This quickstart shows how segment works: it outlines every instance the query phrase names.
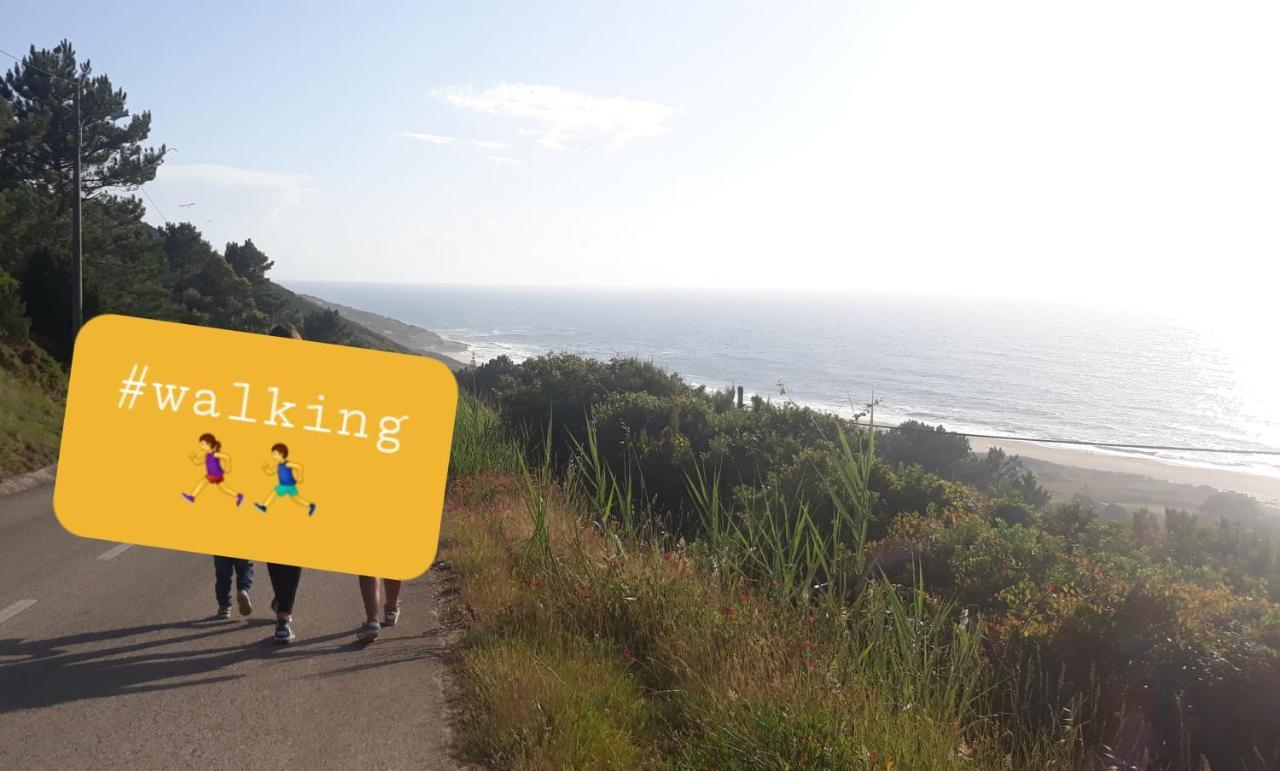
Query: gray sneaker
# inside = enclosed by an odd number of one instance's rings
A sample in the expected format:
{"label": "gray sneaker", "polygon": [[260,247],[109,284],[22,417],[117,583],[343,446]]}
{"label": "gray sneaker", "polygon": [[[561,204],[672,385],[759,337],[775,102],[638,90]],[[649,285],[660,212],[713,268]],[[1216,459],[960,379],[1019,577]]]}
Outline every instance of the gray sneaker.
{"label": "gray sneaker", "polygon": [[388,627],[395,626],[397,622],[401,611],[398,605],[394,608],[384,608],[384,618],[381,624],[384,627]]}
{"label": "gray sneaker", "polygon": [[296,638],[289,621],[278,620],[273,638],[276,643],[281,644],[286,644],[291,642]]}
{"label": "gray sneaker", "polygon": [[242,616],[246,616],[252,614],[252,605],[249,594],[247,590],[240,590],[237,594],[237,599],[239,611]]}
{"label": "gray sneaker", "polygon": [[357,632],[356,635],[358,642],[369,643],[376,640],[380,632],[381,626],[377,620],[366,622]]}
{"label": "gray sneaker", "polygon": [[214,618],[218,620],[229,620],[231,615],[231,610],[230,606],[219,606],[215,614]]}

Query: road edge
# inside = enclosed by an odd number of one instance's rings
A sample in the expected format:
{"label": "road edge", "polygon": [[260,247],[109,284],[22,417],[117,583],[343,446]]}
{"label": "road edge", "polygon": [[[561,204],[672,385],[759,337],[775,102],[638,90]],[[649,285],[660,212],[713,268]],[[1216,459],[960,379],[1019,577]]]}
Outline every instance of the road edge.
{"label": "road edge", "polygon": [[41,485],[55,482],[57,464],[55,463],[43,468],[0,481],[0,498],[15,493]]}
{"label": "road edge", "polygon": [[445,721],[451,760],[457,769],[474,769],[483,768],[479,758],[470,755],[464,739],[464,723],[468,719],[460,695],[459,677],[462,669],[461,647],[469,629],[463,612],[464,600],[461,590],[461,582],[452,560],[438,556],[428,570],[429,580],[432,585],[438,623],[444,646],[442,684],[448,711]]}

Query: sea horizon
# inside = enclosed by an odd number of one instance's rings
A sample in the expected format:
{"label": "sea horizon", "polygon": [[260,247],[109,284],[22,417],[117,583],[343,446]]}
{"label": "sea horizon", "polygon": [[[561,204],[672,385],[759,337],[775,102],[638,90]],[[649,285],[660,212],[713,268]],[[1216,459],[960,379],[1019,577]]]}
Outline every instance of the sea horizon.
{"label": "sea horizon", "polygon": [[[501,286],[282,281],[287,288],[422,327],[469,348],[453,357],[482,363],[503,354],[515,361],[547,353],[575,353],[603,360],[626,355],[641,358],[711,390],[742,385],[747,393],[850,416],[875,399],[877,425],[915,420],[965,433],[1089,442],[1268,450],[1280,447],[1280,403],[1256,374],[1270,362],[1248,359],[1219,332],[1170,313],[1069,302],[1061,303],[806,290]],[[1280,457],[1107,448],[1085,443],[1080,449],[1191,466],[1280,476]]]}

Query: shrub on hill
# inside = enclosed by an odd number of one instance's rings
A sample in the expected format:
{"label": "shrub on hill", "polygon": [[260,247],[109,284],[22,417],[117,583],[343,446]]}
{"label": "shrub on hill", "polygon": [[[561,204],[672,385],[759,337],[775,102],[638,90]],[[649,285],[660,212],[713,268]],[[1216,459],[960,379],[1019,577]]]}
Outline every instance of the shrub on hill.
{"label": "shrub on hill", "polygon": [[[501,359],[474,372],[469,380],[531,451],[549,447],[548,462],[595,507],[601,528],[650,533],[661,542],[704,542],[718,565],[773,587],[787,602],[805,602],[837,585],[849,600],[879,574],[907,587],[922,581],[930,602],[954,602],[957,613],[977,614],[986,622],[986,652],[996,671],[1019,684],[1021,696],[1006,705],[1019,719],[1048,730],[1068,710],[1094,747],[1109,745],[1123,762],[1178,767],[1205,756],[1215,769],[1266,767],[1280,760],[1280,718],[1263,710],[1241,714],[1231,704],[1252,704],[1248,682],[1280,682],[1280,616],[1272,594],[1280,585],[1280,562],[1270,538],[1238,522],[1222,521],[1209,528],[1191,513],[1166,511],[1163,526],[1147,511],[1128,521],[1102,518],[1084,501],[1049,505],[1048,497],[1017,458],[998,451],[957,458],[961,443],[933,429],[925,436],[948,447],[940,457],[922,451],[918,439],[892,449],[894,462],[861,425],[805,408],[758,399],[739,410],[730,394],[691,387],[645,363],[548,355],[517,364]],[[849,484],[848,468],[865,463],[865,489]],[[852,524],[846,518],[851,510],[866,512]],[[947,473],[929,472],[920,459]]]}

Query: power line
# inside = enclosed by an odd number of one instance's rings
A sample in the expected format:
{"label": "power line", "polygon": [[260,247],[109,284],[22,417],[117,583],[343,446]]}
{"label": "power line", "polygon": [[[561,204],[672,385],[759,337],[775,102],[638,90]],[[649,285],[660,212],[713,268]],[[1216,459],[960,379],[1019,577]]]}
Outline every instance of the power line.
{"label": "power line", "polygon": [[[1209,453],[1280,456],[1280,450],[1253,450],[1125,443],[1016,436],[950,431],[944,433],[972,438],[977,438],[1050,444],[1089,446],[1104,448]],[[939,433],[932,429],[900,426],[876,426],[876,430],[897,431],[908,433]]]}
{"label": "power line", "polygon": [[[0,49],[0,53],[12,59],[27,68],[29,68],[55,79],[69,84],[75,86],[79,86],[79,83],[72,81],[43,69],[21,59],[5,50]],[[160,215],[167,225],[171,223],[163,211],[146,190],[144,186],[138,185],[148,200]]]}
{"label": "power line", "polygon": [[28,62],[24,62],[18,57],[0,48],[0,54],[7,56],[27,68],[29,68],[55,79],[73,85],[79,85],[74,81],[70,80],[61,76],[47,71]]}
{"label": "power line", "polygon": [[160,215],[167,225],[171,224],[168,218],[152,198],[144,186],[140,184],[139,187],[142,191],[148,200]]}
{"label": "power line", "polygon": [[[59,75],[50,72],[27,62],[3,49],[0,49],[0,53],[12,59],[22,65],[23,67],[32,69],[54,79],[79,87],[80,83],[65,78]],[[170,220],[159,206],[150,195],[143,185],[138,185],[148,200],[168,226]]]}

